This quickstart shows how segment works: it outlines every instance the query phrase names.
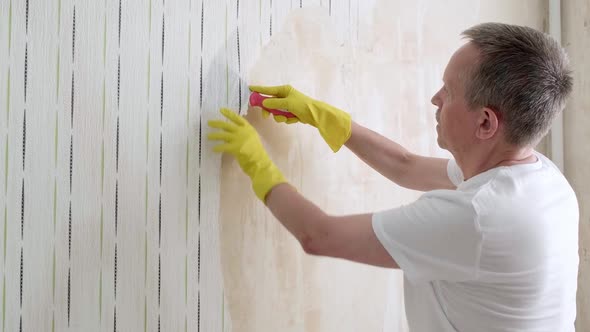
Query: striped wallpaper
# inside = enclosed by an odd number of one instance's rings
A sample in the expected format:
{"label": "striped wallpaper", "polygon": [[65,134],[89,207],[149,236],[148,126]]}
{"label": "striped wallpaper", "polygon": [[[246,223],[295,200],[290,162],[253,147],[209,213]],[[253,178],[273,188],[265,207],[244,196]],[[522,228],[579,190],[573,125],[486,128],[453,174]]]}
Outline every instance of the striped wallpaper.
{"label": "striped wallpaper", "polygon": [[[230,331],[231,325],[224,303],[218,243],[219,157],[212,154],[202,124],[216,115],[220,105],[245,111],[248,93],[247,71],[288,12],[299,7],[324,6],[339,23],[358,13],[358,1],[333,1],[281,0],[43,0],[1,0],[0,5],[0,183],[0,280],[1,300],[0,331]],[[353,34],[349,23],[339,29],[345,39]]]}

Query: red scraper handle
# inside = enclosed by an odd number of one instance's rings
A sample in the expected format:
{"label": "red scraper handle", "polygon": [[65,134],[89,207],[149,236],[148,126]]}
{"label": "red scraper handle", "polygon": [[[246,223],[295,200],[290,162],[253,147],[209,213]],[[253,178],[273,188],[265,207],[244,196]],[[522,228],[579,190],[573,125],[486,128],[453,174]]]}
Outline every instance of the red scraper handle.
{"label": "red scraper handle", "polygon": [[262,108],[272,114],[275,115],[283,116],[287,118],[294,118],[296,117],[293,113],[286,111],[275,109],[271,109],[264,107],[262,103],[266,99],[271,97],[264,96],[257,92],[254,92],[250,95],[249,102],[251,106],[257,106]]}

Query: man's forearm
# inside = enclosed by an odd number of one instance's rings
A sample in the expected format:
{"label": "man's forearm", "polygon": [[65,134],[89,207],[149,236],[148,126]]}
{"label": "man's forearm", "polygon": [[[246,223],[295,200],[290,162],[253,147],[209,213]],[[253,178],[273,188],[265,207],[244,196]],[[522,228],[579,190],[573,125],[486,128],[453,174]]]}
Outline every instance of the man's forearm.
{"label": "man's forearm", "polygon": [[266,199],[266,204],[273,214],[298,240],[306,253],[314,255],[333,257],[381,267],[395,268],[399,267],[377,238],[372,226],[372,214],[364,214],[340,216],[329,216],[318,207],[306,199],[290,185],[284,183],[273,187]]}
{"label": "man's forearm", "polygon": [[400,145],[369,129],[352,122],[352,135],[345,145],[362,160],[377,171],[384,176],[400,185],[403,185],[404,179],[411,164],[411,159],[413,156],[409,151]]}
{"label": "man's forearm", "polygon": [[302,245],[303,249],[307,251],[307,244],[314,235],[318,228],[320,222],[326,218],[327,216],[321,209],[301,195],[296,189],[289,184],[285,183],[276,185],[266,197],[266,204],[273,214],[293,236],[297,238]]}
{"label": "man's forearm", "polygon": [[402,146],[375,132],[369,129],[352,122],[352,133],[350,138],[345,145],[362,160],[381,174],[399,185],[411,189],[424,191],[435,189],[451,189],[454,187],[448,178],[446,171],[447,159],[426,157],[420,156],[410,152]]}

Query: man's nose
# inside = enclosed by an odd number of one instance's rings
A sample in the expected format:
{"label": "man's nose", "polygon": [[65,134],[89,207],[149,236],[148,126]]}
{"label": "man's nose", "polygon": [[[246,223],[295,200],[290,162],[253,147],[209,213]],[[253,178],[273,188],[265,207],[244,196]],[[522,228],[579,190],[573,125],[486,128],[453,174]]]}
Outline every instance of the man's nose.
{"label": "man's nose", "polygon": [[431,101],[431,103],[435,106],[439,107],[439,104],[440,100],[438,96],[439,94],[439,92],[436,93],[436,94],[432,96]]}

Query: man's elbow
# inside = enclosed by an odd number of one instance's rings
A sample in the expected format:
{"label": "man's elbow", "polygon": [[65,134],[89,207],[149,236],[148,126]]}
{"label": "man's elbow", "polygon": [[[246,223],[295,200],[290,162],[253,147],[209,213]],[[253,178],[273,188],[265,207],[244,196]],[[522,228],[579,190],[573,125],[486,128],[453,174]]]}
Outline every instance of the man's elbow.
{"label": "man's elbow", "polygon": [[318,242],[317,235],[306,234],[302,236],[301,236],[299,240],[301,246],[305,253],[310,255],[319,256],[323,256],[323,249],[322,251],[321,241],[319,241]]}
{"label": "man's elbow", "polygon": [[306,230],[303,234],[298,237],[300,244],[305,253],[316,256],[328,256],[327,248],[330,244],[326,242],[329,238],[328,234],[327,221],[325,218],[319,218],[310,224],[313,226]]}

